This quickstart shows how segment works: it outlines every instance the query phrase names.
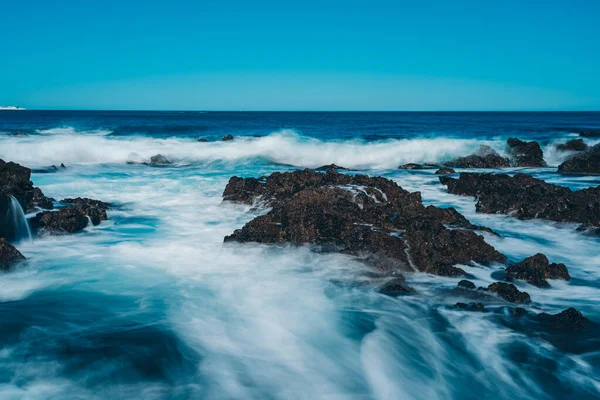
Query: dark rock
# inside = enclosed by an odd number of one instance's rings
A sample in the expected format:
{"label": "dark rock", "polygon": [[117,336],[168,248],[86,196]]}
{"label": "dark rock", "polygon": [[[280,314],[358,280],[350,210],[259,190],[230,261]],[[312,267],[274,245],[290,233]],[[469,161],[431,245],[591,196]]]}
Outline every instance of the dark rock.
{"label": "dark rock", "polygon": [[556,147],[557,150],[562,151],[583,151],[587,150],[588,146],[583,140],[584,139],[575,139],[567,142],[563,144],[558,144]]}
{"label": "dark rock", "polygon": [[451,174],[455,173],[456,172],[453,168],[447,167],[442,167],[435,172],[436,175]]}
{"label": "dark rock", "polygon": [[31,221],[33,227],[44,230],[45,233],[55,234],[72,233],[83,230],[88,224],[88,219],[85,213],[77,206],[70,206],[62,208],[57,211],[47,211],[38,213]]}
{"label": "dark rock", "polygon": [[324,165],[315,169],[317,171],[326,171],[331,169],[332,170],[338,170],[349,171],[349,169],[335,164],[331,164],[329,165]]}
{"label": "dark rock", "polygon": [[229,141],[234,140],[234,137],[230,134],[227,135],[222,138],[222,141]]}
{"label": "dark rock", "polygon": [[381,286],[380,286],[378,290],[380,293],[395,297],[400,295],[411,294],[415,293],[414,289],[407,285],[403,276],[398,276],[388,281]]}
{"label": "dark rock", "polygon": [[568,272],[567,268],[564,264],[550,263],[548,259],[544,254],[539,253],[530,257],[506,269],[507,277],[508,280],[518,279],[525,280],[533,285],[540,287],[548,287],[550,286],[546,279],[555,279],[570,280],[570,276]]}
{"label": "dark rock", "polygon": [[506,301],[514,303],[528,304],[532,302],[528,293],[519,291],[515,285],[509,283],[501,282],[496,282],[491,284],[487,287],[487,291],[495,293]]}
{"label": "dark rock", "polygon": [[588,130],[580,132],[580,136],[583,137],[588,137],[595,138],[600,137],[600,130]]}
{"label": "dark rock", "polygon": [[457,289],[463,289],[474,290],[476,289],[476,285],[472,282],[468,280],[461,280],[457,285]]}
{"label": "dark rock", "polygon": [[507,151],[510,156],[513,166],[522,167],[546,167],[547,165],[543,158],[543,152],[539,144],[535,141],[527,142],[514,138],[509,138],[507,141]]}
{"label": "dark rock", "polygon": [[151,165],[164,165],[173,163],[168,159],[168,158],[161,154],[158,154],[151,157],[150,162]]}
{"label": "dark rock", "polygon": [[504,174],[489,174],[461,173],[458,179],[442,175],[439,180],[448,187],[448,191],[453,194],[473,196],[477,198],[476,211],[484,213],[498,213],[511,214],[522,220],[541,218],[561,222],[577,222],[587,224],[591,226],[600,227],[600,186],[574,191],[566,187],[550,184],[526,174],[518,174],[511,176]]}
{"label": "dark rock", "polygon": [[4,271],[8,270],[19,261],[25,260],[25,257],[13,246],[4,238],[0,236],[0,270]]}
{"label": "dark rock", "polygon": [[43,168],[37,168],[32,170],[33,173],[41,174],[50,173],[54,173],[58,172],[59,168],[54,165],[51,165],[51,166]]}
{"label": "dark rock", "polygon": [[600,143],[590,148],[588,151],[575,155],[559,165],[558,170],[559,173],[589,174],[592,175],[600,175]]}
{"label": "dark rock", "polygon": [[528,312],[526,309],[519,307],[515,307],[510,309],[510,313],[514,316],[518,318],[520,318],[528,314]]}
{"label": "dark rock", "polygon": [[472,302],[467,304],[461,302],[457,302],[454,306],[454,308],[461,309],[468,311],[484,312],[485,310],[486,312],[485,307],[482,303],[478,303]]}
{"label": "dark rock", "polygon": [[258,196],[272,209],[269,213],[256,218],[227,237],[225,241],[273,243],[313,244],[323,249],[333,249],[356,255],[370,255],[370,261],[385,269],[418,270],[434,274],[452,276],[464,274],[463,270],[453,265],[458,264],[503,262],[505,257],[484,241],[482,237],[470,230],[476,228],[454,209],[441,209],[431,206],[425,207],[421,201],[420,193],[410,193],[388,179],[362,175],[348,176],[329,169],[325,174],[306,169],[302,171],[272,174],[266,178],[231,178],[224,192],[224,199],[251,204]]}
{"label": "dark rock", "polygon": [[62,169],[66,169],[66,167],[63,162],[62,164],[61,162],[60,167]]}
{"label": "dark rock", "polygon": [[566,331],[570,332],[584,329],[592,324],[587,318],[582,315],[582,313],[574,308],[570,308],[557,314],[552,314],[542,313],[538,315],[540,322],[554,330],[561,331]]}
{"label": "dark rock", "polygon": [[34,192],[32,201],[32,205],[44,209],[52,209],[53,207],[53,203],[54,199],[45,196],[40,188],[34,187]]}
{"label": "dark rock", "polygon": [[205,138],[201,138],[197,139],[197,142],[207,142],[209,141]]}
{"label": "dark rock", "polygon": [[6,218],[11,205],[11,196],[13,196],[24,210],[29,209],[33,200],[34,192],[33,184],[30,179],[31,170],[16,163],[10,162],[6,162],[0,159],[0,237],[10,237],[12,231]]}
{"label": "dark rock", "polygon": [[98,225],[102,220],[106,220],[108,219],[106,210],[110,209],[110,204],[97,200],[86,198],[69,198],[61,200],[61,203],[71,204],[79,208],[82,213],[89,217],[93,225]]}
{"label": "dark rock", "polygon": [[509,160],[501,156],[488,146],[482,144],[477,151],[471,155],[465,157],[461,157],[442,163],[445,166],[459,168],[504,168],[510,166]]}
{"label": "dark rock", "polygon": [[421,164],[413,163],[407,163],[409,164],[404,164],[399,166],[398,169],[413,170],[417,170],[426,169],[426,167]]}

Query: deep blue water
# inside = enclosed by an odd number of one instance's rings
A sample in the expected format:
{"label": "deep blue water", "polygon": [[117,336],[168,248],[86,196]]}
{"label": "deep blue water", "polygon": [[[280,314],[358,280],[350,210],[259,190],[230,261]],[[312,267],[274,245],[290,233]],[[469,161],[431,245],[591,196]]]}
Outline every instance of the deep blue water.
{"label": "deep blue water", "polygon": [[[252,176],[335,163],[367,173],[386,176],[410,191],[421,191],[425,203],[455,207],[474,223],[492,227],[501,237],[486,234],[486,240],[515,261],[539,252],[567,265],[573,280],[552,282],[552,289],[539,289],[522,282],[517,285],[533,297],[529,312],[557,312],[573,306],[600,324],[600,239],[576,233],[572,224],[517,220],[508,216],[475,214],[473,198],[449,195],[431,171],[398,170],[397,165],[409,162],[437,162],[472,152],[484,143],[503,153],[507,137],[541,141],[548,168],[520,170],[554,183],[578,189],[600,184],[600,177],[558,176],[556,167],[566,155],[555,152],[555,144],[577,137],[581,130],[600,130],[600,113],[315,113],[0,111],[0,157],[35,169],[64,163],[68,168],[58,173],[33,173],[32,180],[51,198],[90,197],[114,203],[108,220],[79,234],[19,241],[16,245],[29,260],[20,269],[0,276],[0,399],[103,399],[107,398],[228,399],[591,399],[600,397],[600,350],[593,336],[549,337],[529,326],[508,325],[504,303],[491,304],[486,314],[456,311],[447,306],[462,300],[451,291],[459,280],[414,273],[406,277],[419,294],[395,299],[381,295],[366,266],[343,254],[315,254],[305,248],[278,248],[256,245],[222,245],[223,238],[255,216],[244,206],[221,203],[221,194],[231,175]],[[488,268],[466,267],[478,286],[487,286],[502,266]],[[173,166],[158,168],[126,161],[145,161],[159,152],[174,162]],[[237,137],[233,142],[219,141],[226,133]]]}

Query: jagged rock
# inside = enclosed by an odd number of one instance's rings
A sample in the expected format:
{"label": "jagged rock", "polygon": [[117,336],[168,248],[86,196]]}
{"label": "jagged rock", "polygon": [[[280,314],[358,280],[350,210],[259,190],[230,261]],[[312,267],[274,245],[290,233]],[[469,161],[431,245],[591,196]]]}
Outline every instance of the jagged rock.
{"label": "jagged rock", "polygon": [[35,206],[39,207],[43,209],[52,209],[53,207],[53,203],[54,199],[45,196],[40,188],[34,187],[33,197],[32,201],[32,205]]}
{"label": "jagged rock", "polygon": [[588,146],[583,140],[584,139],[574,139],[562,144],[558,144],[556,147],[557,150],[562,151],[578,151],[578,152],[587,150]]}
{"label": "jagged rock", "polygon": [[106,210],[110,209],[110,204],[97,200],[86,198],[82,198],[69,198],[61,200],[61,203],[71,204],[79,208],[82,213],[89,217],[93,225],[98,225],[102,220],[106,220],[108,219]]}
{"label": "jagged rock", "polygon": [[543,152],[539,144],[535,141],[527,142],[514,138],[509,138],[507,141],[507,149],[511,159],[513,166],[522,167],[546,167],[547,165],[543,158]]}
{"label": "jagged rock", "polygon": [[600,175],[600,144],[597,144],[586,151],[578,154],[570,158],[558,166],[558,173],[570,173],[581,174]]}
{"label": "jagged rock", "polygon": [[[334,249],[351,254],[375,256],[375,264],[390,269],[418,270],[434,274],[451,276],[464,274],[463,270],[453,265],[458,264],[503,262],[505,257],[484,241],[482,237],[470,230],[477,228],[454,209],[441,209],[431,206],[425,207],[421,201],[420,193],[410,193],[388,179],[362,175],[348,176],[329,169],[325,174],[306,169],[302,171],[272,174],[264,179],[232,177],[224,192],[224,200],[239,201],[250,205],[258,196],[272,209],[269,213],[256,218],[226,237],[225,241],[306,244],[316,245],[324,249]],[[450,229],[445,225],[450,225],[457,229]]]}
{"label": "jagged rock", "polygon": [[486,311],[484,305],[485,304],[472,302],[467,304],[461,302],[457,302],[454,306],[454,308],[461,309],[468,311],[471,311],[482,312]]}
{"label": "jagged rock", "polygon": [[550,286],[546,279],[555,279],[570,280],[570,276],[568,272],[567,268],[564,264],[550,263],[548,259],[544,254],[539,253],[530,257],[506,269],[507,279],[510,280],[516,279],[525,280],[533,285],[540,287],[548,287]]}
{"label": "jagged rock", "polygon": [[234,140],[234,137],[230,134],[227,135],[222,138],[222,141],[229,141]]}
{"label": "jagged rock", "polygon": [[456,172],[453,168],[447,167],[442,167],[435,172],[436,175],[451,174],[455,173]]}
{"label": "jagged rock", "polygon": [[331,169],[334,170],[338,170],[349,171],[349,169],[335,164],[331,164],[329,165],[324,165],[315,169],[317,171],[326,171]]}
{"label": "jagged rock", "polygon": [[407,285],[403,276],[398,276],[388,281],[378,288],[380,293],[395,297],[400,295],[411,294],[415,293],[414,289]]}
{"label": "jagged rock", "polygon": [[509,160],[501,156],[488,146],[482,144],[477,151],[471,155],[464,157],[459,157],[449,161],[442,163],[445,166],[459,168],[504,168],[510,166]]}
{"label": "jagged rock", "polygon": [[38,213],[31,221],[33,228],[43,229],[45,233],[55,234],[72,233],[83,230],[88,224],[88,219],[85,213],[77,206],[71,206],[62,208],[57,211],[47,211]]}
{"label": "jagged rock", "polygon": [[476,211],[484,213],[501,213],[513,215],[522,220],[541,218],[561,222],[577,222],[600,228],[600,187],[593,187],[576,191],[572,191],[566,187],[554,185],[525,174],[518,174],[511,176],[504,174],[489,174],[461,173],[458,179],[442,175],[439,180],[448,187],[448,192],[453,194],[473,196],[477,198]]}
{"label": "jagged rock", "polygon": [[161,154],[159,154],[152,156],[150,159],[150,164],[153,165],[164,165],[173,163],[168,159],[168,158]]}
{"label": "jagged rock", "polygon": [[0,269],[5,271],[9,269],[16,263],[22,260],[25,260],[25,257],[13,246],[4,238],[0,236]]}
{"label": "jagged rock", "polygon": [[506,301],[514,303],[528,304],[532,302],[528,293],[519,291],[515,285],[509,283],[501,282],[496,282],[491,284],[487,287],[487,291],[495,293]]}
{"label": "jagged rock", "polygon": [[586,318],[582,314],[582,313],[574,308],[570,308],[556,314],[539,313],[538,317],[541,323],[554,330],[571,332],[581,330],[593,324]]}
{"label": "jagged rock", "polygon": [[461,289],[474,290],[476,289],[476,285],[472,282],[468,280],[462,280],[457,284],[457,288],[455,289]]}

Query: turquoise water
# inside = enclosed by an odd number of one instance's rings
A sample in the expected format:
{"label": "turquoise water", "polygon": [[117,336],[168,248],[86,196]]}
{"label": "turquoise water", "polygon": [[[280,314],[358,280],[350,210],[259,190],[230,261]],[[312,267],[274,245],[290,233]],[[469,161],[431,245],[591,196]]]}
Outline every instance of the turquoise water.
{"label": "turquoise water", "polygon": [[[572,306],[600,324],[600,239],[575,233],[573,225],[538,221],[520,221],[505,215],[476,215],[473,198],[449,195],[431,171],[398,170],[397,165],[408,162],[437,162],[473,151],[482,143],[502,151],[508,136],[540,140],[550,167],[526,171],[553,183],[579,188],[599,185],[599,177],[558,176],[554,171],[564,155],[555,153],[552,144],[576,137],[578,128],[600,129],[600,113],[549,114],[273,113],[183,113],[3,112],[0,120],[0,157],[35,169],[65,163],[68,169],[57,173],[34,173],[31,180],[52,198],[87,196],[114,204],[107,221],[69,236],[41,237],[15,244],[29,261],[16,271],[0,275],[0,391],[2,399],[102,399],[106,398],[183,399],[430,399],[599,398],[600,354],[595,338],[575,336],[561,342],[506,324],[504,304],[491,305],[489,313],[468,313],[447,307],[460,300],[451,290],[459,280],[412,273],[406,279],[420,294],[392,299],[374,291],[382,281],[372,278],[368,267],[343,254],[315,254],[307,248],[223,244],[223,238],[257,215],[249,207],[222,203],[222,192],[230,176],[257,176],[332,163],[391,178],[407,190],[422,192],[425,203],[455,207],[474,223],[489,226],[502,236],[485,235],[487,241],[514,261],[541,251],[553,262],[565,262],[573,279],[569,282],[553,281],[551,290],[517,283],[532,296],[531,312],[557,312]],[[465,267],[479,287],[492,283],[496,268]],[[159,152],[175,163],[162,168],[125,162],[146,160]],[[197,143],[196,138],[218,139],[226,133],[237,137],[231,142]]]}

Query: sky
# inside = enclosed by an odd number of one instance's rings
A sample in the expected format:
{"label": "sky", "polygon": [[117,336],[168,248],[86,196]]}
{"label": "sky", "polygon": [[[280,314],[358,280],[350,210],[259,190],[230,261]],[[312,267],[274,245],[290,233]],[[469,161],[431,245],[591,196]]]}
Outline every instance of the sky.
{"label": "sky", "polygon": [[0,105],[16,105],[32,109],[239,110],[559,110],[600,110],[600,0],[519,0],[325,1],[239,1],[235,0],[189,1],[0,0]]}

